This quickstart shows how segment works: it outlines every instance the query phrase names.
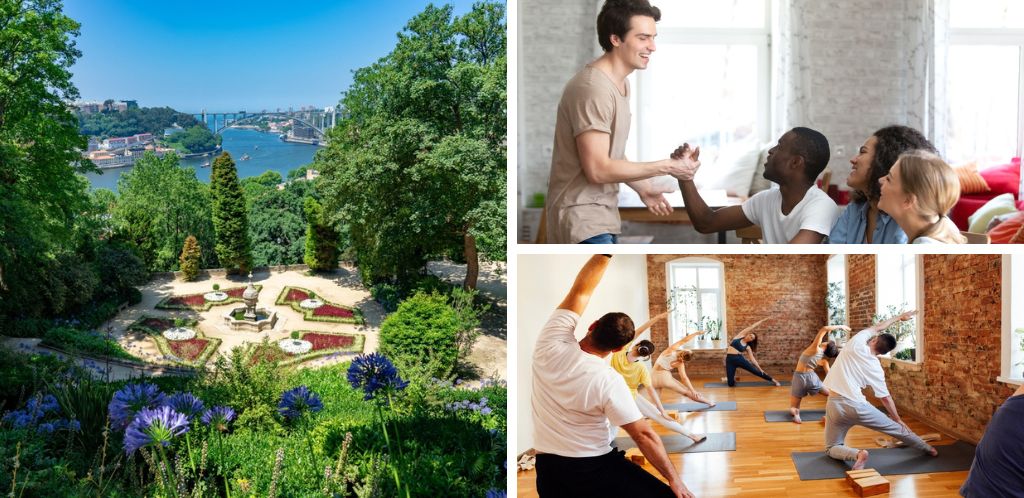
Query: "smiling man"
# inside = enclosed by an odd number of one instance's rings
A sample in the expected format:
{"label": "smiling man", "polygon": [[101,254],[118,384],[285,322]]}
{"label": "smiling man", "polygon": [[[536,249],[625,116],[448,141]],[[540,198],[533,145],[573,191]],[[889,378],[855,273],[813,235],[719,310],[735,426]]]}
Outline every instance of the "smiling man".
{"label": "smiling man", "polygon": [[607,0],[597,18],[598,39],[604,54],[581,70],[566,84],[558,107],[547,201],[547,243],[614,243],[621,227],[618,209],[619,182],[626,182],[637,192],[650,211],[657,215],[667,215],[673,211],[663,194],[675,191],[675,185],[652,182],[650,178],[661,175],[677,175],[685,172],[684,161],[670,158],[644,163],[627,161],[625,147],[631,121],[629,84],[627,78],[633,71],[645,69],[655,49],[656,23],[661,18],[660,10],[645,0]]}

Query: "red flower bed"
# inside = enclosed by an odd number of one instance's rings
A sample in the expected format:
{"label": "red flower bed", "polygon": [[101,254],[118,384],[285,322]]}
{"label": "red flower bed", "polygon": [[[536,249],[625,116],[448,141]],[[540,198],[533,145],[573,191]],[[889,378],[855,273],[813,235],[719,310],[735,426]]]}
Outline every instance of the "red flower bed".
{"label": "red flower bed", "polygon": [[313,310],[313,316],[326,316],[346,318],[351,318],[355,315],[351,310],[335,306],[329,304],[325,304]]}
{"label": "red flower bed", "polygon": [[307,333],[302,336],[302,339],[310,342],[314,351],[318,350],[340,348],[350,347],[354,342],[354,337],[345,335],[334,335],[314,333]]}
{"label": "red flower bed", "polygon": [[190,295],[173,297],[167,301],[167,305],[176,306],[203,306],[206,301],[202,294],[197,294],[195,295]]}
{"label": "red flower bed", "polygon": [[179,341],[167,341],[169,347],[175,356],[188,361],[192,361],[199,357],[204,350],[209,342],[207,339],[199,338]]}
{"label": "red flower bed", "polygon": [[309,298],[307,293],[303,291],[296,289],[290,289],[285,299],[288,302],[292,301],[299,302]]}
{"label": "red flower bed", "polygon": [[141,325],[155,331],[160,332],[165,330],[174,326],[174,321],[169,319],[149,318],[141,323]]}
{"label": "red flower bed", "polygon": [[234,288],[225,290],[221,290],[231,298],[241,298],[245,290],[245,287]]}

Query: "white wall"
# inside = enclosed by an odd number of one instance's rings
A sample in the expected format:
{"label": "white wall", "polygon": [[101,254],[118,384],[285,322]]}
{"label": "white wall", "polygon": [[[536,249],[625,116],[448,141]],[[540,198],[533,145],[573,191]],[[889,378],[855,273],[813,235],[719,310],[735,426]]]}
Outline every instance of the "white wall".
{"label": "white wall", "polygon": [[[579,270],[590,256],[586,255],[519,255],[518,263],[518,305],[516,333],[518,342],[517,360],[517,430],[516,455],[533,447],[533,428],[531,407],[532,389],[532,351],[541,329],[548,318],[568,292]],[[615,255],[592,298],[576,332],[577,339],[584,337],[588,325],[604,314],[612,311],[628,313],[637,326],[648,320],[647,269],[646,255]]]}

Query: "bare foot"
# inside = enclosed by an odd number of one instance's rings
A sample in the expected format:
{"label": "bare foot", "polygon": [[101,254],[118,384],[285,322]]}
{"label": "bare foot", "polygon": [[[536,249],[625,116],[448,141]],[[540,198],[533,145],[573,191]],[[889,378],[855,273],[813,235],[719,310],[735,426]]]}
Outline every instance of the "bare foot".
{"label": "bare foot", "polygon": [[789,410],[793,418],[794,423],[798,424],[802,424],[802,421],[800,417],[799,409],[791,406],[790,410]]}
{"label": "bare foot", "polygon": [[773,380],[773,382],[775,385],[776,386],[781,386],[781,383],[779,381],[775,380]]}
{"label": "bare foot", "polygon": [[696,443],[699,443],[704,441],[708,438],[706,434],[700,434],[698,435],[689,435],[688,437]]}
{"label": "bare foot", "polygon": [[930,451],[928,452],[930,456],[934,457],[938,456],[938,452],[936,448],[935,447],[931,447]]}
{"label": "bare foot", "polygon": [[867,450],[860,450],[857,455],[857,458],[852,468],[854,470],[860,470],[864,468],[868,459],[868,454]]}

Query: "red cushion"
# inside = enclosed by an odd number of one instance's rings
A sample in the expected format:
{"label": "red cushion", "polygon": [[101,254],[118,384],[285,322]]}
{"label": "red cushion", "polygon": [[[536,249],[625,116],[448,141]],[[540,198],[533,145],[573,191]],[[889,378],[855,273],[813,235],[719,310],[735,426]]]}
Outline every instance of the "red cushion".
{"label": "red cushion", "polygon": [[997,194],[1012,193],[1016,199],[1019,192],[1021,174],[1019,157],[1009,163],[984,169],[979,172],[982,177],[991,189],[991,193]]}
{"label": "red cushion", "polygon": [[986,203],[997,195],[993,193],[976,194],[961,196],[960,200],[954,206],[949,215],[950,219],[962,230],[966,231],[969,225],[968,220],[969,216],[973,214]]}

